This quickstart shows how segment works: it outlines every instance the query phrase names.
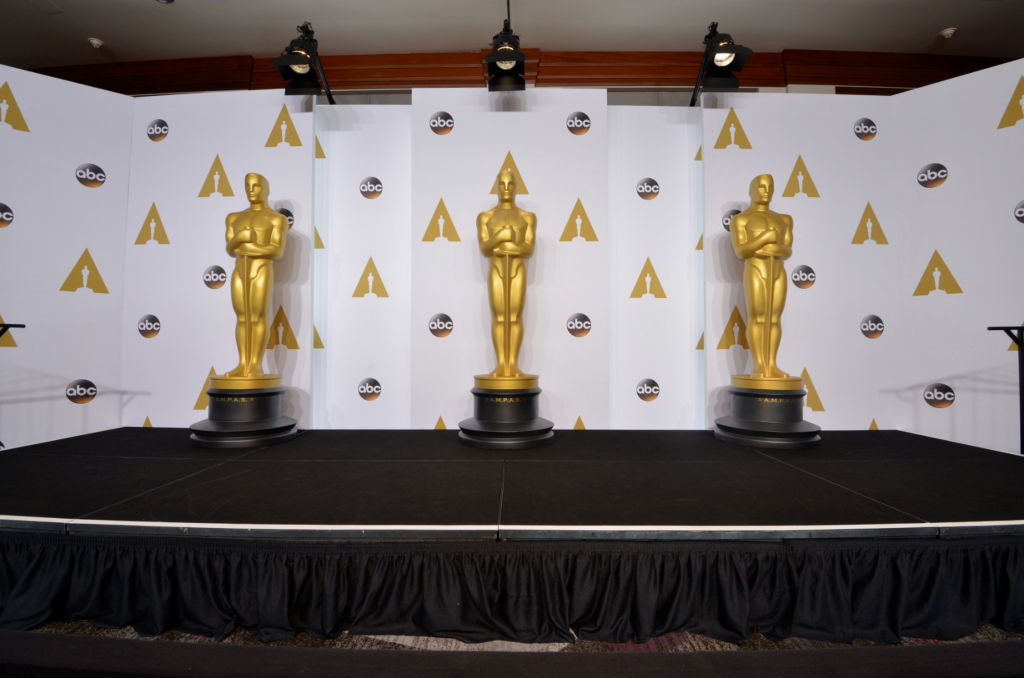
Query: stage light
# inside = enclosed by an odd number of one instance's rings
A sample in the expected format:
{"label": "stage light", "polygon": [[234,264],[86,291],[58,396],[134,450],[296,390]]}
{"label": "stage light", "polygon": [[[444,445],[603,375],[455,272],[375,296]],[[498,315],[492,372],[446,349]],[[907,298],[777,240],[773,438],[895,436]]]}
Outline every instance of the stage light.
{"label": "stage light", "polygon": [[739,81],[734,73],[742,70],[748,55],[754,52],[750,48],[735,44],[731,35],[717,32],[717,22],[712,22],[709,26],[709,31],[703,42],[705,48],[698,76],[689,105],[695,106],[703,87],[718,89],[734,89],[739,87]]}
{"label": "stage light", "polygon": [[311,24],[307,21],[297,28],[300,37],[292,40],[281,56],[273,60],[272,65],[277,67],[283,79],[287,81],[284,94],[325,94],[331,105],[336,104],[332,94],[317,51],[317,44]]}
{"label": "stage light", "polygon": [[492,51],[485,59],[488,70],[488,91],[519,91],[525,89],[525,55],[519,51],[519,37],[515,35],[510,26],[510,0],[507,0],[507,17],[504,21],[503,30],[492,37]]}

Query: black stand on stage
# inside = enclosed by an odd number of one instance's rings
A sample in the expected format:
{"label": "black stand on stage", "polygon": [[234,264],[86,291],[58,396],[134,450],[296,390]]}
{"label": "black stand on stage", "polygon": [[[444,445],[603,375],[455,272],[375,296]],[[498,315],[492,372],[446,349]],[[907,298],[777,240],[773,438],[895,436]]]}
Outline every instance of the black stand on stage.
{"label": "black stand on stage", "polygon": [[475,447],[494,449],[525,449],[550,442],[553,437],[553,422],[538,416],[538,398],[541,388],[511,389],[491,389],[475,387],[471,391],[474,397],[474,417],[460,422],[459,440]]}
{"label": "black stand on stage", "polygon": [[728,388],[731,395],[731,414],[716,420],[715,437],[724,441],[758,448],[791,449],[810,447],[820,442],[820,427],[803,420],[804,397],[807,393],[804,389],[782,390],[773,390],[741,387],[733,385]]}
{"label": "black stand on stage", "polygon": [[1024,355],[1024,346],[1021,345],[1024,340],[1024,326],[995,326],[986,328],[990,331],[1003,331],[1011,338],[1018,348],[1018,375],[1020,439],[1021,453],[1024,454],[1024,389]]}
{"label": "black stand on stage", "polygon": [[209,398],[208,419],[192,425],[190,439],[196,446],[216,448],[242,448],[269,445],[290,439],[298,433],[296,420],[282,415],[283,387],[277,386],[268,388],[230,389],[212,387],[207,390]]}

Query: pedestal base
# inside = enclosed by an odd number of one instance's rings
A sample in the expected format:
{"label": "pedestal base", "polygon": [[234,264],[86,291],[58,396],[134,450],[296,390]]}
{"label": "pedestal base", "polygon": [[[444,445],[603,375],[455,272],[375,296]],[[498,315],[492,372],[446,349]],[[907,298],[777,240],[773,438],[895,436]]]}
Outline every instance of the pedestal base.
{"label": "pedestal base", "polygon": [[283,387],[270,388],[240,389],[211,388],[206,391],[209,397],[208,419],[192,425],[190,439],[196,446],[216,448],[241,448],[262,446],[285,441],[297,435],[296,420],[282,415]]}
{"label": "pedestal base", "polygon": [[732,385],[729,389],[732,397],[731,415],[717,419],[714,434],[720,440],[758,448],[791,449],[810,447],[820,442],[820,427],[802,419],[805,390],[776,390],[745,388]]}
{"label": "pedestal base", "polygon": [[553,439],[552,422],[538,416],[538,398],[541,388],[515,389],[490,389],[477,387],[471,390],[474,397],[474,417],[460,422],[459,439],[466,444],[489,449],[523,449],[548,443]]}

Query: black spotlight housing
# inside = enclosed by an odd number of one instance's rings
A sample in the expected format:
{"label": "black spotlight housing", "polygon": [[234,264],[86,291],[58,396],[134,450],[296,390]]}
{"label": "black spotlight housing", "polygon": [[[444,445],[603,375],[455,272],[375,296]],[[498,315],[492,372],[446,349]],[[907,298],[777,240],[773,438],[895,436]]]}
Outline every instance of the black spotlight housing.
{"label": "black spotlight housing", "polygon": [[492,38],[492,51],[485,59],[488,71],[488,91],[518,91],[525,90],[525,56],[519,49],[520,44],[519,37],[515,35],[510,26],[510,4],[507,0],[508,17],[504,21],[503,30]]}
{"label": "black spotlight housing", "polygon": [[272,65],[278,68],[280,74],[287,83],[285,87],[285,94],[325,94],[330,104],[334,105],[335,101],[330,90],[318,53],[318,44],[311,24],[308,21],[297,27],[300,36],[292,40],[279,57],[272,61]]}
{"label": "black spotlight housing", "polygon": [[736,44],[731,35],[717,32],[718,22],[712,22],[708,28],[708,32],[703,41],[705,47],[699,72],[689,106],[695,106],[700,94],[705,87],[715,89],[735,89],[739,87],[739,80],[733,73],[743,70],[747,57],[754,51],[744,46]]}

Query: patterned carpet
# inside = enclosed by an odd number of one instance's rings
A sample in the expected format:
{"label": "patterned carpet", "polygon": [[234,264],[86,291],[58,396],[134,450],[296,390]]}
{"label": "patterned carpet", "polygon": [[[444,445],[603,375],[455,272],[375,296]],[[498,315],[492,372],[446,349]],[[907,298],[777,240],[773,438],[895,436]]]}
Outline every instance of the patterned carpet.
{"label": "patterned carpet", "polygon": [[33,630],[38,633],[46,633],[131,639],[160,642],[197,643],[235,645],[328,648],[362,650],[459,651],[556,653],[561,652],[578,652],[587,653],[616,652],[620,653],[671,652],[679,653],[717,651],[799,650],[877,646],[923,646],[967,643],[1024,641],[1024,634],[1011,633],[989,625],[983,626],[971,635],[952,641],[906,638],[894,644],[857,640],[851,643],[824,642],[793,637],[774,642],[755,632],[741,645],[686,632],[669,633],[642,643],[615,643],[579,640],[572,643],[542,643],[530,644],[502,641],[467,643],[452,639],[415,636],[379,636],[342,634],[335,638],[323,639],[301,633],[291,640],[263,643],[251,632],[241,628],[220,642],[212,638],[179,632],[170,632],[155,636],[142,636],[130,627],[115,629],[100,628],[87,621],[50,623]]}

